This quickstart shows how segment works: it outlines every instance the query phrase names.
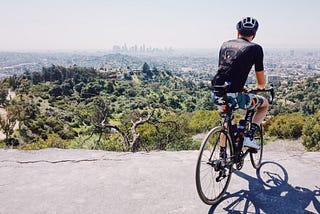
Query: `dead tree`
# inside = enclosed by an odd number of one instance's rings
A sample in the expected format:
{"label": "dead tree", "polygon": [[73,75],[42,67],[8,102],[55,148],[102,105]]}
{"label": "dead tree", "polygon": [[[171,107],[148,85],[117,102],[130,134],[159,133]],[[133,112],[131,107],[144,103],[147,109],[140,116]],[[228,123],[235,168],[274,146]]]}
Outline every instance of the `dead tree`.
{"label": "dead tree", "polygon": [[[93,113],[90,118],[82,118],[84,121],[89,119],[91,124],[93,125],[93,129],[89,137],[83,141],[82,145],[83,144],[92,137],[94,133],[98,133],[98,138],[95,142],[94,149],[99,146],[101,140],[103,135],[108,132],[112,129],[116,130],[122,138],[122,147],[123,151],[130,151],[134,152],[138,151],[139,147],[140,134],[137,132],[138,127],[146,123],[152,124],[154,125],[158,123],[164,123],[158,121],[155,115],[155,111],[160,108],[150,106],[149,111],[144,111],[145,115],[140,114],[136,112],[137,114],[131,120],[126,123],[127,125],[132,124],[129,126],[120,126],[113,124],[109,122],[110,114],[109,109],[110,101],[99,98],[95,101],[93,108]],[[80,117],[81,119],[81,115],[77,115]]]}
{"label": "dead tree", "polygon": [[122,136],[123,140],[123,150],[129,150],[133,152],[134,152],[138,151],[139,145],[138,146],[140,135],[137,131],[138,126],[139,126],[146,123],[150,121],[151,117],[155,114],[153,109],[152,112],[146,117],[145,118],[139,117],[139,119],[135,121],[131,120],[132,125],[131,126],[128,132],[123,131],[120,127],[115,125],[109,124],[105,124],[105,120],[103,120],[100,124],[96,124],[95,126],[99,131],[99,137],[98,141],[101,140],[101,137],[103,133],[106,129],[110,129],[112,128],[114,129]]}

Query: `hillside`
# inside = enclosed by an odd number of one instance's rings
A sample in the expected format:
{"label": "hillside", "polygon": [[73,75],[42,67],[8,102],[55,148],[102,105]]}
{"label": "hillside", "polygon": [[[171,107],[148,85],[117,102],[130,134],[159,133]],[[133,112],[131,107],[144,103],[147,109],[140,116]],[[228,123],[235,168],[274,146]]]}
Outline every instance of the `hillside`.
{"label": "hillside", "polygon": [[[177,117],[179,112],[191,112],[210,107],[210,100],[203,96],[205,89],[190,81],[186,81],[174,75],[169,70],[159,70],[155,68],[150,68],[148,64],[144,63],[140,70],[129,70],[107,71],[74,66],[67,68],[59,66],[54,66],[43,68],[42,72],[27,73],[19,77],[13,76],[4,80],[2,84],[4,88],[12,88],[18,96],[13,100],[4,102],[11,117],[11,127],[16,120],[20,122],[19,130],[15,132],[8,130],[8,134],[19,140],[21,149],[35,149],[51,147],[68,148],[89,148],[115,150],[132,150],[139,149],[137,146],[139,138],[139,147],[145,150],[160,149],[187,149],[191,143],[185,129],[179,132],[165,130],[170,126],[176,129],[186,121],[173,120],[173,116]],[[150,138],[145,135],[140,136],[141,132],[149,132],[153,138],[165,138],[154,132],[156,131],[171,137],[164,141]],[[143,143],[153,141],[150,146]]]}
{"label": "hillside", "polygon": [[[20,76],[12,76],[3,80],[1,84],[0,103],[6,110],[9,116],[5,121],[2,117],[1,127],[7,137],[3,142],[9,145],[15,144],[22,149],[37,149],[54,147],[61,148],[75,148],[98,149],[117,151],[183,150],[198,148],[202,140],[192,139],[194,135],[205,132],[221,122],[218,112],[213,110],[209,90],[205,83],[186,80],[173,74],[168,70],[151,67],[146,63],[142,63],[139,69],[124,68],[114,69],[96,69],[85,67],[72,66],[67,68],[59,66],[44,67],[41,72],[26,73]],[[276,83],[275,87],[277,94],[275,103],[265,124],[266,136],[295,139],[303,137],[303,144],[309,150],[320,150],[320,141],[316,138],[307,138],[317,131],[318,115],[320,115],[320,111],[316,112],[319,104],[319,97],[314,95],[319,93],[319,78],[315,77],[301,83]],[[9,88],[16,93],[16,97],[8,101],[6,92]],[[303,96],[300,91],[305,88]],[[302,129],[307,126],[314,128]],[[289,123],[283,125],[284,120]],[[18,128],[14,129],[19,121]]]}

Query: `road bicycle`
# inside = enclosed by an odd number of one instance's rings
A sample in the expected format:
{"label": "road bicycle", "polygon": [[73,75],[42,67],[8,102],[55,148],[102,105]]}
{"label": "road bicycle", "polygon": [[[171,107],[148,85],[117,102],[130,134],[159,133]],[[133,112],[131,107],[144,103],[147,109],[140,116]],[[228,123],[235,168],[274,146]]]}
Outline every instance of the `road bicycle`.
{"label": "road bicycle", "polygon": [[[199,152],[196,168],[196,185],[199,196],[203,202],[209,205],[217,204],[225,194],[231,179],[232,172],[235,170],[241,170],[244,164],[244,160],[249,154],[252,165],[255,169],[259,169],[261,165],[263,149],[263,138],[262,125],[258,128],[253,136],[260,149],[254,149],[243,146],[243,138],[250,129],[253,117],[256,110],[255,108],[250,108],[246,110],[244,119],[240,120],[238,125],[234,124],[234,111],[240,107],[234,94],[235,93],[225,93],[226,86],[215,86],[213,91],[215,94],[214,98],[214,103],[218,106],[218,110],[224,123],[210,130],[202,142]],[[272,104],[274,97],[274,91],[272,86],[268,89],[258,90],[248,90],[247,94],[255,94],[263,92],[267,92],[269,95],[269,103]],[[223,158],[220,157],[220,144],[225,145],[226,149],[227,157]],[[232,168],[235,164],[236,169]]]}

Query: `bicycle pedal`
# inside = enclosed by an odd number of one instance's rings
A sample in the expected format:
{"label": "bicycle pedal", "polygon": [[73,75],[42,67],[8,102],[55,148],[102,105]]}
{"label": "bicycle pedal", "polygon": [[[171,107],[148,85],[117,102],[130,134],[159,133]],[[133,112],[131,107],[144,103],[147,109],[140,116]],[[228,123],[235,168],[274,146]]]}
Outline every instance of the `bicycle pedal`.
{"label": "bicycle pedal", "polygon": [[237,170],[241,170],[243,168],[244,164],[244,159],[241,159],[240,161],[236,163],[236,166]]}
{"label": "bicycle pedal", "polygon": [[237,163],[236,166],[237,170],[241,170],[243,166],[243,164],[239,163]]}

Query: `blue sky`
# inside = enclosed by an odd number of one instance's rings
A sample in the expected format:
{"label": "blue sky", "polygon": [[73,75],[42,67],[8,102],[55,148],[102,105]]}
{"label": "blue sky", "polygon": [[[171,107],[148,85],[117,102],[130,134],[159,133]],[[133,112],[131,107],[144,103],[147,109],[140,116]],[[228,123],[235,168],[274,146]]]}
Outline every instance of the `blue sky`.
{"label": "blue sky", "polygon": [[233,39],[236,35],[235,24],[244,16],[252,16],[258,19],[260,26],[255,42],[269,48],[313,48],[320,49],[320,10],[320,0],[249,0],[245,1],[217,0],[53,0],[0,0],[0,50],[80,50],[111,49],[113,45],[121,45],[125,43],[129,46],[146,44],[144,45],[161,48],[167,47],[180,48],[218,48],[224,40]]}

